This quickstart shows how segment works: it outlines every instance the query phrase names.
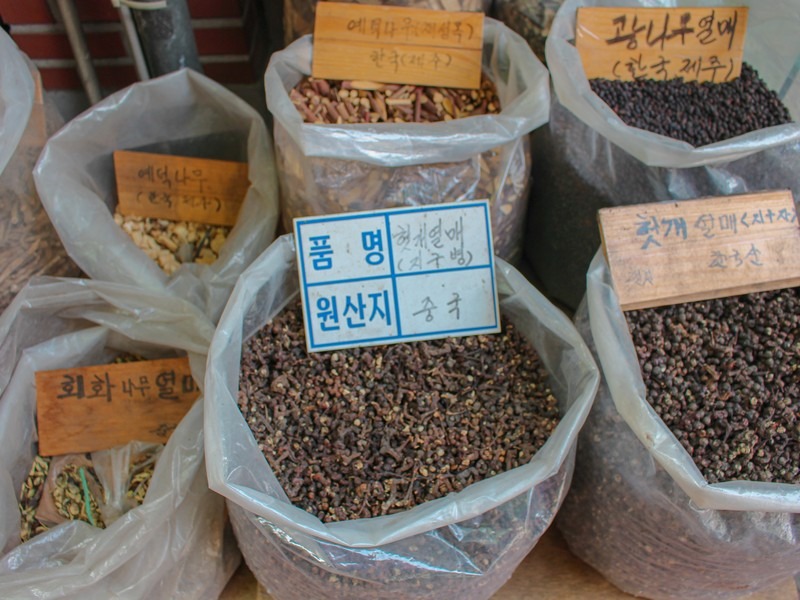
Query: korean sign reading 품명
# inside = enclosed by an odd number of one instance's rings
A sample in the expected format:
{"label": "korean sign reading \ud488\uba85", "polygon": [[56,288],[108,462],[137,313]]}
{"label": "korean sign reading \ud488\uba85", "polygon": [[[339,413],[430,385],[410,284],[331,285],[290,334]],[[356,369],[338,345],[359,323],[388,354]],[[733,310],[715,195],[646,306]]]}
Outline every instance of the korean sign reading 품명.
{"label": "korean sign reading \ud488\uba85", "polygon": [[193,158],[127,151],[115,151],[113,155],[118,195],[118,209],[121,214],[164,219],[189,221],[214,225],[231,226],[235,224],[242,203],[249,187],[248,164],[240,162]]}
{"label": "korean sign reading \ud488\uba85", "polygon": [[316,10],[312,67],[312,76],[319,78],[346,80],[370,80],[379,82],[477,89],[480,85],[483,32],[483,12],[456,12],[405,7],[370,5],[354,3],[318,2]]}
{"label": "korean sign reading \ud488\uba85", "polygon": [[312,351],[496,332],[500,331],[499,312],[494,277],[494,264],[487,202],[479,201],[295,219],[295,235],[308,350]]}
{"label": "korean sign reading \ud488\uba85", "polygon": [[580,54],[587,78],[603,78],[621,80],[649,79],[664,80],[681,77],[686,81],[726,82],[737,78],[740,73],[748,14],[747,7],[666,8],[613,7],[585,7],[577,9],[576,46]]}
{"label": "korean sign reading \ud488\uba85", "polygon": [[188,359],[184,357],[70,368],[37,372],[35,376],[37,395],[37,416],[40,454],[47,456],[103,450],[134,441],[165,443],[174,429],[199,396],[200,391],[191,374]]}
{"label": "korean sign reading \ud488\uba85", "polygon": [[643,308],[729,296],[800,285],[800,232],[795,205],[790,190],[766,193],[608,208],[598,211],[603,246],[616,292],[623,310]]}

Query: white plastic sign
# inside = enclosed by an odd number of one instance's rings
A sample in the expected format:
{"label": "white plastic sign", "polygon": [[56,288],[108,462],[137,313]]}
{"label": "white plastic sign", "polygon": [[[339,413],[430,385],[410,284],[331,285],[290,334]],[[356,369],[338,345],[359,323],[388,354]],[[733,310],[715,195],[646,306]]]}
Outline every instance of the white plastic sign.
{"label": "white plastic sign", "polygon": [[294,228],[308,352],[458,336],[500,332],[499,310],[494,275],[494,261],[488,201],[475,201],[294,219]]}

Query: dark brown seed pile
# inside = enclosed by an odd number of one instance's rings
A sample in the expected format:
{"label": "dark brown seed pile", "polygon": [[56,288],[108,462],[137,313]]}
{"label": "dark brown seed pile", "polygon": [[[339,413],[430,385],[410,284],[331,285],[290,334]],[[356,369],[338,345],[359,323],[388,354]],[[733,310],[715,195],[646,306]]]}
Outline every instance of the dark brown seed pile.
{"label": "dark brown seed pile", "polygon": [[787,109],[774,92],[769,89],[750,65],[743,63],[740,78],[724,83],[686,82],[679,78],[665,81],[644,79],[630,82],[601,79],[590,80],[591,89],[628,125],[687,142],[695,146],[701,146],[725,140],[750,132],[777,125],[791,123],[792,119]]}
{"label": "dark brown seed pile", "polygon": [[301,308],[296,302],[244,343],[238,405],[291,502],[328,522],[395,513],[459,490],[473,483],[528,462],[549,437],[559,420],[557,402],[545,383],[547,375],[535,351],[508,321],[500,334],[429,341],[311,354],[306,353]]}
{"label": "dark brown seed pile", "polygon": [[647,399],[688,452],[709,482],[743,480],[800,484],[800,311],[798,288],[636,311],[626,313],[647,391]]}
{"label": "dark brown seed pile", "polygon": [[489,78],[483,76],[478,90],[392,84],[373,84],[369,82],[338,81],[312,78],[304,78],[290,93],[290,98],[306,123],[323,124],[405,122],[409,123],[438,122],[478,115],[499,113],[501,108],[494,84]]}

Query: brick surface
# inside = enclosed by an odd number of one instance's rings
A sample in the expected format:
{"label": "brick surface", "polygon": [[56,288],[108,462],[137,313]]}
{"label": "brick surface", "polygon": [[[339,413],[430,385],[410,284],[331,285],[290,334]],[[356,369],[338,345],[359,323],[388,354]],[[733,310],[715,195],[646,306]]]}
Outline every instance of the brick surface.
{"label": "brick surface", "polygon": [[222,18],[241,17],[241,12],[238,0],[188,0],[188,6],[191,18],[195,19],[210,18]]}
{"label": "brick surface", "polygon": [[244,30],[240,28],[217,28],[211,29],[195,28],[194,32],[199,55],[233,54],[248,54],[249,50],[247,46]]}
{"label": "brick surface", "polygon": [[14,24],[42,24],[55,22],[54,18],[49,9],[46,0],[0,0],[0,14],[4,21],[12,25],[12,34]]}
{"label": "brick surface", "polygon": [[[12,37],[22,51],[26,53],[31,59],[70,59],[74,57],[66,33],[53,33],[51,34],[12,34]],[[93,59],[125,57],[127,53],[120,32],[104,32],[102,33],[86,33],[85,36],[90,55]]]}

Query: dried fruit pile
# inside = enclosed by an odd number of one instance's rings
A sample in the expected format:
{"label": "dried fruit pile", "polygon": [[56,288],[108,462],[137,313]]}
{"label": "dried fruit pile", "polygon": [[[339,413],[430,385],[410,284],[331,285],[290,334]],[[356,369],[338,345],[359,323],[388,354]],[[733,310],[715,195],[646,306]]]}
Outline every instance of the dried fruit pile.
{"label": "dried fruit pile", "polygon": [[547,440],[560,419],[557,403],[546,383],[547,375],[536,353],[510,322],[504,322],[502,334],[457,338],[306,354],[300,303],[293,304],[244,343],[238,404],[260,447],[292,502],[327,522],[391,514],[462,489],[475,482],[526,463]]}
{"label": "dried fruit pile", "polygon": [[128,233],[135,243],[168,274],[172,274],[184,263],[210,264],[217,260],[221,248],[225,242],[230,231],[230,227],[210,225],[191,222],[128,216],[115,212],[114,217],[115,223]]}
{"label": "dried fruit pile", "polygon": [[645,79],[630,82],[595,79],[590,81],[591,89],[628,125],[700,146],[726,140],[736,136],[769,127],[793,122],[789,112],[776,93],[770,90],[750,65],[743,63],[740,78],[724,83],[696,82],[684,82],[681,78],[664,81]]}
{"label": "dried fruit pile", "polygon": [[709,483],[737,480],[800,484],[800,361],[800,299],[797,288],[637,311],[626,312],[647,391],[647,399],[692,457]]}

